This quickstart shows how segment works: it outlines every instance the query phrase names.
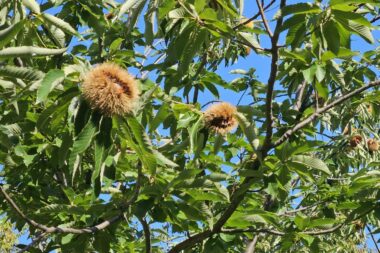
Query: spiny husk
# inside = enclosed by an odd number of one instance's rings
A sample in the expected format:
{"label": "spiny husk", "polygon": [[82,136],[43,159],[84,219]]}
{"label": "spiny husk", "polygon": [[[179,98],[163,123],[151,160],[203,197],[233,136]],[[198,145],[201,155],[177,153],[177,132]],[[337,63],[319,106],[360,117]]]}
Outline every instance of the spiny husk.
{"label": "spiny husk", "polygon": [[97,66],[87,73],[84,79],[82,87],[82,91],[85,98],[89,103],[93,109],[98,110],[105,116],[132,114],[137,104],[137,101],[139,97],[139,93],[136,81],[128,72],[116,64],[110,63],[104,63]]}
{"label": "spiny husk", "polygon": [[354,148],[358,146],[362,141],[363,137],[362,139],[362,136],[358,135],[355,135],[351,137],[350,142],[350,146]]}
{"label": "spiny husk", "polygon": [[368,150],[372,152],[380,150],[379,149],[379,144],[377,140],[372,139],[368,139],[367,142]]}
{"label": "spiny husk", "polygon": [[237,127],[238,123],[237,119],[235,117],[237,111],[236,107],[226,102],[215,104],[209,107],[204,113],[204,122],[206,127],[210,130],[217,133],[224,135],[229,132],[233,130]]}

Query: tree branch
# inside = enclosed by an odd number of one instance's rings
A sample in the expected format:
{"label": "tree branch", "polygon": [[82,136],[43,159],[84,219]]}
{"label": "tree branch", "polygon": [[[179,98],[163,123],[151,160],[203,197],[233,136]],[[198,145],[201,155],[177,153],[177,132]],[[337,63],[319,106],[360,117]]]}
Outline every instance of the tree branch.
{"label": "tree branch", "polygon": [[[377,21],[378,20],[380,20],[380,15],[379,15],[375,17],[369,22],[372,23],[373,23]],[[379,252],[380,252],[380,251],[379,250]]]}
{"label": "tree branch", "polygon": [[286,234],[283,232],[271,229],[258,229],[248,228],[246,229],[223,229],[222,228],[221,233],[229,234],[244,233],[265,233],[279,236],[283,236]]}
{"label": "tree branch", "polygon": [[20,216],[31,226],[43,231],[48,234],[51,233],[66,233],[79,234],[94,233],[98,231],[106,228],[110,225],[118,221],[123,218],[123,214],[124,210],[136,200],[139,193],[140,188],[141,174],[141,168],[139,168],[139,174],[133,194],[129,201],[124,204],[122,212],[118,215],[112,217],[94,226],[83,228],[58,227],[54,226],[55,227],[49,227],[39,223],[28,217],[24,213],[13,200],[3,188],[0,184],[0,191],[8,203],[16,212]]}
{"label": "tree branch", "polygon": [[259,0],[256,0],[257,5],[259,9],[259,12],[263,20],[264,26],[268,34],[272,39],[273,35],[273,34],[271,30],[267,20],[265,16],[264,10]]}
{"label": "tree branch", "polygon": [[[255,15],[250,18],[239,24],[232,28],[235,30],[241,27],[242,26],[243,26],[254,20],[260,16],[260,11],[255,14]],[[276,0],[272,0],[268,5],[264,7],[264,11],[266,10],[275,3]]]}
{"label": "tree branch", "polygon": [[258,241],[259,234],[258,234],[254,236],[253,240],[249,243],[245,252],[246,253],[254,253],[255,251],[256,246]]}
{"label": "tree branch", "polygon": [[374,237],[372,232],[371,231],[369,226],[367,224],[366,227],[369,233],[374,244],[376,248],[378,253],[380,253],[380,249],[376,240]]}
{"label": "tree branch", "polygon": [[151,253],[151,234],[149,225],[144,218],[138,218],[143,228],[145,240],[145,252],[147,253]]}
{"label": "tree branch", "polygon": [[306,81],[303,81],[299,86],[297,89],[296,102],[295,106],[295,110],[299,111],[301,107],[303,98],[305,96],[303,96],[307,83]]}
{"label": "tree branch", "polygon": [[[268,81],[268,87],[266,97],[266,135],[263,146],[263,150],[269,149],[272,140],[273,128],[273,95],[274,87],[277,75],[278,66],[277,62],[279,57],[278,46],[279,35],[280,35],[283,18],[282,16],[278,18],[274,34],[271,37],[271,42],[272,50],[271,48],[272,57],[270,75]],[[286,4],[286,0],[281,0],[280,9],[282,9]]]}
{"label": "tree branch", "polygon": [[380,80],[376,80],[376,81],[371,82],[366,85],[359,88],[346,94],[341,96],[334,101],[317,110],[311,115],[302,121],[297,124],[291,129],[287,130],[276,142],[271,145],[271,147],[276,147],[280,145],[284,142],[289,139],[289,137],[297,131],[313,121],[315,119],[321,114],[342,103],[352,97],[370,88],[380,85]]}
{"label": "tree branch", "polygon": [[18,252],[18,253],[22,253],[27,251],[32,248],[32,247],[38,243],[48,235],[48,233],[44,232],[43,232],[34,239],[33,239],[31,243],[19,251]]}
{"label": "tree branch", "polygon": [[[247,229],[223,229],[222,228],[221,233],[231,234],[242,233],[248,233],[246,232],[253,233],[265,233],[279,236],[283,236],[287,234],[284,232],[279,231],[271,229],[257,229],[249,228]],[[303,231],[305,232],[299,231],[304,234],[311,235],[321,235],[335,232],[336,231],[342,227],[345,223],[341,223],[331,228],[323,230],[309,231]]]}

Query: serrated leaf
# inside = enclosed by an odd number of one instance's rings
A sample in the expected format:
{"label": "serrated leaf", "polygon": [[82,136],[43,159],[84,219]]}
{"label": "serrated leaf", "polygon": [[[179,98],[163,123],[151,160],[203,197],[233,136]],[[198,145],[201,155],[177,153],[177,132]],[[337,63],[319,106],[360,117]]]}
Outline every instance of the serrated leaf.
{"label": "serrated leaf", "polygon": [[40,7],[38,3],[34,0],[22,0],[22,4],[33,12],[33,13],[40,14]]}
{"label": "serrated leaf", "polygon": [[321,219],[317,219],[311,220],[307,227],[311,228],[318,227],[330,227],[335,224],[337,223],[337,221],[336,219],[328,218],[319,218]]}
{"label": "serrated leaf", "polygon": [[38,130],[45,133],[49,128],[53,129],[56,121],[61,121],[62,119],[61,115],[63,116],[66,112],[72,99],[79,94],[79,91],[77,87],[74,87],[66,91],[57,98],[58,102],[58,103],[52,105],[42,112],[40,114],[38,118],[37,123],[36,125]]}
{"label": "serrated leaf", "polygon": [[96,117],[93,116],[92,118],[86,125],[82,130],[75,140],[69,157],[69,166],[72,171],[72,180],[74,181],[75,176],[78,166],[79,166],[80,156],[83,152],[85,152],[92,142],[94,137],[96,136],[97,125],[97,121]]}
{"label": "serrated leaf", "polygon": [[177,9],[172,10],[168,13],[168,17],[172,19],[181,19],[187,17],[188,15],[185,9],[181,8],[177,8]]}
{"label": "serrated leaf", "polygon": [[315,75],[318,81],[321,82],[322,82],[326,74],[326,71],[324,67],[319,65],[316,65],[316,70]]}
{"label": "serrated leaf", "polygon": [[51,35],[53,39],[56,44],[57,45],[61,47],[65,47],[66,41],[66,36],[64,32],[59,28],[53,25],[46,25],[47,30],[48,30]]}
{"label": "serrated leaf", "polygon": [[301,230],[305,229],[309,225],[310,221],[310,217],[306,216],[296,215],[295,219],[294,220],[295,225],[296,223],[297,228]]}
{"label": "serrated leaf", "polygon": [[161,105],[156,115],[152,121],[150,123],[150,131],[154,131],[168,116],[170,108],[168,104],[165,103]]}
{"label": "serrated leaf", "polygon": [[42,81],[40,86],[37,91],[37,99],[36,103],[45,102],[50,92],[59,84],[64,80],[65,76],[64,72],[61,70],[51,69],[45,76]]}
{"label": "serrated leaf", "polygon": [[[316,5],[309,3],[296,3],[298,4],[288,5],[283,8],[282,7],[281,14],[282,16],[286,16],[291,14],[295,15],[304,14],[316,13],[320,13],[322,12],[321,8]],[[277,13],[276,17],[280,16]]]}
{"label": "serrated leaf", "polygon": [[23,27],[25,23],[24,19],[23,21],[18,22],[2,30],[0,30],[0,48],[2,48],[10,42],[11,40],[16,38],[16,36],[18,33]]}
{"label": "serrated leaf", "polygon": [[65,21],[59,18],[54,16],[47,13],[44,13],[40,16],[42,17],[44,21],[59,28],[63,31],[67,33],[72,35],[79,36],[78,32],[68,23]]}
{"label": "serrated leaf", "polygon": [[241,32],[237,33],[239,34],[243,41],[247,43],[249,45],[251,45],[256,52],[261,49],[261,47],[257,39],[257,35],[253,33]]}
{"label": "serrated leaf", "polygon": [[219,4],[220,5],[221,5],[224,10],[228,12],[231,16],[236,17],[238,17],[238,14],[234,7],[230,4],[230,1],[220,0],[216,0]]}
{"label": "serrated leaf", "polygon": [[303,70],[302,72],[305,79],[308,83],[312,83],[314,80],[315,75],[317,68],[317,66],[315,65],[313,65],[307,69]]}
{"label": "serrated leaf", "polygon": [[329,50],[336,54],[339,52],[340,44],[340,39],[339,32],[334,21],[331,20],[327,22],[326,23],[323,27],[323,33],[328,45]]}
{"label": "serrated leaf", "polygon": [[91,179],[93,185],[94,191],[94,196],[97,197],[99,196],[103,179],[103,175],[102,170],[104,173],[105,164],[105,160],[107,156],[107,151],[111,144],[111,139],[112,119],[103,117],[100,121],[100,126],[99,133],[95,139],[95,146],[94,159],[95,163],[94,168]]}
{"label": "serrated leaf", "polygon": [[203,117],[200,117],[196,122],[190,129],[189,133],[190,135],[190,147],[191,151],[195,154],[197,154],[198,151],[200,151],[200,147],[198,147],[199,141],[199,137],[198,135],[203,128],[204,126]]}
{"label": "serrated leaf", "polygon": [[153,153],[152,145],[149,138],[145,132],[144,128],[141,125],[134,117],[129,117],[125,119],[118,118],[120,123],[119,124],[122,135],[126,138],[130,147],[135,151],[138,156],[144,167],[144,168],[148,169],[150,173],[155,174],[157,165],[156,158]]}
{"label": "serrated leaf", "polygon": [[131,9],[141,4],[145,0],[126,0],[120,7],[120,12],[119,10],[118,18],[120,18],[127,12]]}
{"label": "serrated leaf", "polygon": [[317,158],[309,156],[303,155],[295,155],[290,158],[290,161],[295,163],[299,163],[311,168],[319,170],[329,175],[331,174],[331,172],[326,164],[321,160]]}
{"label": "serrated leaf", "polygon": [[24,67],[19,67],[7,65],[8,66],[0,67],[0,76],[2,76],[10,78],[17,78],[28,81],[34,81],[42,79],[44,77],[44,73],[36,69]]}
{"label": "serrated leaf", "polygon": [[55,49],[43,48],[39,47],[27,46],[22,46],[18,47],[10,47],[0,50],[0,58],[4,58],[23,57],[33,57],[42,56],[57,55],[62,54],[66,52],[67,48]]}
{"label": "serrated leaf", "polygon": [[340,4],[347,4],[345,5],[352,4],[363,4],[361,3],[368,4],[380,4],[378,1],[379,0],[331,0],[330,2],[330,6],[332,6]]}
{"label": "serrated leaf", "polygon": [[150,1],[148,5],[148,9],[145,14],[144,17],[145,25],[145,29],[144,34],[147,46],[148,45],[152,45],[154,38],[154,34],[155,14],[156,10],[155,1]]}
{"label": "serrated leaf", "polygon": [[257,137],[255,133],[256,131],[255,127],[252,122],[251,122],[241,113],[237,113],[236,116],[239,122],[239,125],[243,131],[243,132],[247,139],[250,144],[254,150],[257,150],[259,146],[258,138]]}
{"label": "serrated leaf", "polygon": [[370,28],[371,25],[369,25],[362,20],[352,19],[348,18],[346,14],[346,12],[334,11],[335,15],[334,17],[336,21],[340,23],[344,29],[355,33],[362,37],[365,40],[370,43],[374,43],[374,39],[372,34]]}
{"label": "serrated leaf", "polygon": [[197,29],[192,32],[192,33],[189,38],[183,51],[182,54],[178,68],[178,72],[181,73],[188,71],[189,66],[195,56],[197,52],[202,46],[207,34],[207,30],[205,29]]}
{"label": "serrated leaf", "polygon": [[163,166],[174,167],[179,167],[179,165],[175,163],[171,160],[169,159],[161,153],[159,151],[155,150],[153,150],[153,154],[154,154],[156,158],[158,163]]}

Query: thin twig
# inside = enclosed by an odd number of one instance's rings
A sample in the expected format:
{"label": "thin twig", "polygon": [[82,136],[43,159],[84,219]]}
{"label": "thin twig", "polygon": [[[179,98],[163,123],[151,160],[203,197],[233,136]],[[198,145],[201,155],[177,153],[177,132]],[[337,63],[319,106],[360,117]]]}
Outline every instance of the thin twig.
{"label": "thin twig", "polygon": [[18,253],[22,253],[27,251],[37,244],[38,243],[48,235],[48,233],[44,232],[43,232],[34,239],[33,239],[31,243],[19,251],[18,252]]}
{"label": "thin twig", "polygon": [[313,114],[297,124],[291,129],[290,129],[283,134],[276,142],[271,145],[271,147],[276,147],[286,141],[293,134],[297,131],[313,121],[315,119],[323,113],[340,104],[352,97],[370,88],[380,85],[380,80],[376,80],[376,81],[371,82],[366,85],[359,88],[339,97],[332,102],[317,110]]}
{"label": "thin twig", "polygon": [[[283,18],[282,15],[277,21],[276,27],[273,36],[271,36],[272,56],[270,75],[268,81],[268,85],[266,97],[266,136],[264,142],[263,150],[269,149],[272,140],[273,128],[273,97],[274,85],[276,80],[278,67],[279,50],[278,45],[279,35],[280,35]],[[286,4],[286,0],[281,0],[280,9],[282,9]]]}
{"label": "thin twig", "polygon": [[255,251],[256,246],[258,241],[259,234],[258,234],[256,235],[255,235],[253,239],[248,245],[246,249],[245,253],[254,253]]}
{"label": "thin twig", "polygon": [[277,214],[280,215],[287,215],[296,213],[304,211],[314,207],[318,205],[327,202],[325,201],[319,201],[315,203],[314,203],[311,205],[305,207],[301,207],[293,210],[285,211],[283,213]]}
{"label": "thin twig", "polygon": [[373,233],[371,231],[369,226],[367,224],[366,227],[368,231],[375,246],[378,252],[379,253],[380,253],[380,249],[376,240],[374,237]]}
{"label": "thin twig", "polygon": [[369,22],[372,23],[373,23],[377,21],[378,20],[380,20],[380,15],[379,15],[375,17]]}
{"label": "thin twig", "polygon": [[[250,18],[239,24],[232,28],[235,30],[241,27],[242,26],[243,26],[254,20],[260,16],[260,11],[255,14],[255,15]],[[272,0],[265,8],[264,6],[264,11],[266,10],[275,3],[276,0]]]}
{"label": "thin twig", "polygon": [[145,252],[147,253],[151,253],[151,234],[149,225],[145,219],[146,218],[139,218],[139,220],[143,228],[145,240]]}
{"label": "thin twig", "polygon": [[303,98],[305,96],[303,96],[307,83],[305,79],[299,86],[297,89],[296,101],[295,106],[295,110],[299,111],[301,107]]}
{"label": "thin twig", "polygon": [[257,5],[259,9],[260,14],[262,18],[264,25],[265,28],[268,34],[272,39],[273,35],[273,34],[271,30],[267,20],[265,16],[264,10],[259,0],[256,0]]}

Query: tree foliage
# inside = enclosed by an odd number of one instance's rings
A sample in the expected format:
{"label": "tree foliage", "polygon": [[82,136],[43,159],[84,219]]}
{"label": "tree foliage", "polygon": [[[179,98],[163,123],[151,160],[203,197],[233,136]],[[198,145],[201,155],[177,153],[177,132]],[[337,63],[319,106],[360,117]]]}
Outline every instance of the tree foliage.
{"label": "tree foliage", "polygon": [[[29,245],[17,245],[18,249],[33,252],[172,252],[360,252],[368,250],[366,242],[380,233],[380,178],[378,149],[380,113],[379,71],[378,24],[380,3],[376,0],[337,0],[308,2],[279,0],[256,1],[255,12],[244,18],[244,6],[252,5],[254,1],[234,0],[95,0],[91,1],[79,0],[0,0],[0,163],[0,211],[18,230],[27,229],[33,242]],[[113,62],[134,74],[140,95],[132,113],[121,115],[102,115],[82,94],[82,83],[95,65]],[[254,65],[222,74],[248,55],[259,65],[262,58],[269,59],[268,76],[258,76]],[[212,109],[204,114],[206,107],[226,96],[238,109]],[[102,96],[96,104],[108,102]],[[359,48],[353,44],[358,41],[363,45]],[[228,124],[228,131],[220,131]]]}

